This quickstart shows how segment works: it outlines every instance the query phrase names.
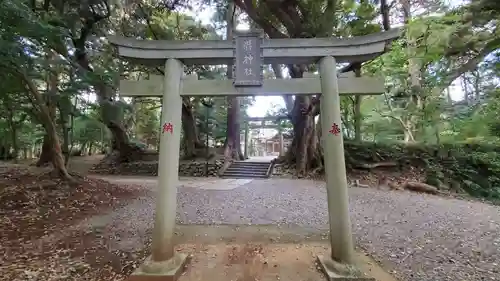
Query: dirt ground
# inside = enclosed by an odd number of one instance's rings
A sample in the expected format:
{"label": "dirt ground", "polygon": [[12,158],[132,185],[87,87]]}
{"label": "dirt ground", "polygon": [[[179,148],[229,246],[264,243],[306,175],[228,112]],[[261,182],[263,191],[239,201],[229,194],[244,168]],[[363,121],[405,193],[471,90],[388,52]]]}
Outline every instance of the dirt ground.
{"label": "dirt ground", "polygon": [[[300,229],[292,228],[278,228],[274,226],[211,226],[191,225],[189,226],[178,226],[176,233],[177,250],[191,255],[191,259],[179,280],[184,281],[218,280],[223,281],[266,281],[277,280],[316,281],[325,279],[316,262],[316,254],[328,255],[328,244],[323,235],[316,235]],[[104,280],[126,280],[127,276],[142,263],[145,257],[149,255],[150,239],[143,245],[134,245],[134,250],[121,249],[117,244],[118,237],[113,237],[97,228],[90,232],[80,231],[70,232],[65,235],[44,243],[39,240],[29,247],[25,244],[25,251],[13,260],[8,260],[0,265],[0,280]],[[357,259],[362,271],[379,281],[396,281],[368,256],[358,253]]]}
{"label": "dirt ground", "polygon": [[[0,165],[0,182],[9,188],[2,190],[1,197],[4,204],[2,209],[0,259],[0,280],[50,280],[125,280],[130,273],[141,264],[150,251],[150,228],[143,239],[130,239],[124,231],[117,232],[111,231],[110,218],[105,214],[134,200],[139,200],[144,194],[133,184],[119,184],[122,188],[99,179],[85,179],[85,184],[73,190],[47,178],[46,169],[26,166],[29,162],[17,164],[4,163]],[[328,255],[328,245],[325,235],[299,228],[269,226],[229,225],[181,225],[176,232],[177,250],[191,254],[190,262],[179,280],[184,281],[215,280],[227,281],[282,280],[324,280],[323,276],[316,263],[316,254]],[[70,171],[85,174],[102,156],[74,157],[70,163]],[[363,270],[385,281],[391,277],[366,255],[358,253],[358,258],[364,266]]]}
{"label": "dirt ground", "polygon": [[[0,162],[0,280],[39,280],[38,271],[54,271],[59,264],[67,262],[69,257],[75,253],[79,244],[84,245],[89,239],[89,234],[76,235],[72,232],[64,231],[86,218],[112,211],[115,208],[127,205],[129,201],[143,195],[142,188],[128,185],[116,185],[102,180],[83,177],[77,174],[73,175],[80,182],[75,185],[69,185],[65,182],[53,177],[50,173],[51,168],[41,168],[20,164]],[[85,172],[88,166],[94,165],[93,160],[87,160],[77,172]],[[48,274],[49,280],[67,280]],[[53,235],[60,232],[64,235]],[[92,251],[88,249],[81,252]]]}
{"label": "dirt ground", "polygon": [[[29,208],[11,208],[7,205],[0,206],[2,232],[0,248],[0,280],[47,281],[58,280],[124,280],[149,256],[155,201],[156,179],[152,177],[130,177],[88,178],[78,194],[86,194],[84,188],[88,188],[90,196],[71,198],[73,189],[61,194],[46,192],[52,189],[37,178],[29,177],[25,174],[8,172],[0,164],[0,182],[23,188],[11,188]],[[294,180],[276,179],[246,182],[232,189],[214,188],[227,182],[217,179],[182,179],[178,194],[176,242],[179,251],[192,254],[192,260],[180,281],[219,280],[223,281],[288,280],[325,280],[315,263],[315,254],[328,254],[328,226],[324,183],[307,180]],[[486,204],[407,192],[387,192],[373,189],[351,188],[350,193],[353,232],[363,271],[380,280],[394,281],[387,271],[401,281],[442,280],[500,280],[498,246],[498,230],[500,226],[499,208]],[[76,157],[70,165],[72,170],[83,174],[100,158]],[[37,216],[36,202],[42,201],[62,223],[47,224],[43,216]],[[19,221],[29,223],[32,228],[17,227]],[[114,204],[114,198],[120,198],[120,204]],[[68,216],[63,216],[66,209],[70,211]],[[210,183],[212,188],[201,188]]]}
{"label": "dirt ground", "polygon": [[[279,228],[272,226],[221,226],[217,227],[195,226],[184,226],[180,228],[184,237],[178,240],[181,245],[177,248],[183,252],[192,254],[192,258],[179,281],[222,280],[252,281],[257,280],[265,281],[284,280],[311,281],[326,280],[316,261],[317,255],[329,255],[329,245],[324,235],[312,234],[297,228]],[[397,281],[373,260],[358,249],[356,260],[365,276],[374,278],[379,281]]]}

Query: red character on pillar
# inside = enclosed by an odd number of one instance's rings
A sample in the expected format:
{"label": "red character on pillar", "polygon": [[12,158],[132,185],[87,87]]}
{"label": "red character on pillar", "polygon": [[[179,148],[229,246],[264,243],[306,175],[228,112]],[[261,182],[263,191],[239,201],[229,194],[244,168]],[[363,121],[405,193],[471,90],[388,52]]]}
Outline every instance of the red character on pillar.
{"label": "red character on pillar", "polygon": [[334,136],[338,136],[340,132],[340,128],[339,127],[335,122],[332,126],[330,131],[329,131],[330,133],[336,135]]}
{"label": "red character on pillar", "polygon": [[162,131],[163,133],[170,132],[172,135],[173,131],[173,125],[169,122],[170,123],[166,123],[163,125],[163,129]]}

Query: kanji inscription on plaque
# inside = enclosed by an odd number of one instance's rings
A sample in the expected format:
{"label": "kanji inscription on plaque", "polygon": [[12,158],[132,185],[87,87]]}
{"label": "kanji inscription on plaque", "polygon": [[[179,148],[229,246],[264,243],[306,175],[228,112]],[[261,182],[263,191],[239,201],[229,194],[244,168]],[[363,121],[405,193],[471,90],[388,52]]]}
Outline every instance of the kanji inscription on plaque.
{"label": "kanji inscription on plaque", "polygon": [[164,133],[169,132],[172,134],[173,132],[173,125],[169,122],[170,123],[165,123],[163,126],[162,132]]}
{"label": "kanji inscription on plaque", "polygon": [[339,126],[335,123],[331,126],[331,130],[329,130],[330,133],[336,135],[334,136],[338,136],[340,132],[340,130]]}
{"label": "kanji inscription on plaque", "polygon": [[247,86],[262,86],[263,82],[262,71],[261,43],[262,37],[260,32],[237,32],[233,38],[234,48],[234,69],[233,85],[242,87]]}

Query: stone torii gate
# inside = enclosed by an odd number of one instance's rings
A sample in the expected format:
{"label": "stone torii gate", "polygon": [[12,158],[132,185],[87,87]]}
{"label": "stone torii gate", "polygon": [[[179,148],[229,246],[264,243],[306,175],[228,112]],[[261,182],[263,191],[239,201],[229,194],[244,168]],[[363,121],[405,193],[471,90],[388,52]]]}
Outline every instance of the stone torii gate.
{"label": "stone torii gate", "polygon": [[[152,66],[165,65],[165,74],[162,83],[163,100],[158,175],[158,188],[151,257],[130,276],[134,280],[171,280],[177,277],[187,262],[187,255],[180,253],[175,253],[173,241],[176,213],[176,195],[179,182],[178,176],[182,103],[181,96],[243,96],[297,94],[308,95],[321,93],[321,118],[324,153],[325,171],[330,231],[331,258],[319,258],[322,265],[329,278],[335,277],[334,262],[352,264],[354,250],[348,204],[348,189],[345,166],[343,140],[341,130],[340,91],[342,79],[337,78],[336,63],[359,62],[370,60],[382,54],[390,42],[399,36],[399,29],[375,34],[345,39],[327,38],[292,39],[262,39],[262,32],[238,32],[232,40],[214,41],[183,41],[139,40],[121,37],[108,37],[109,41],[117,47],[119,56],[133,62]],[[314,64],[319,63],[320,78],[308,78],[284,80],[262,80],[262,64]],[[184,65],[234,65],[234,80],[210,81],[183,81]],[[367,86],[356,83],[344,85],[346,92],[362,94],[371,94],[383,92],[380,81]],[[142,88],[143,96],[150,96],[154,93]],[[129,88],[120,89],[126,93]],[[361,87],[360,91],[352,90]]]}
{"label": "stone torii gate", "polygon": [[[290,118],[287,116],[270,116],[268,117],[250,117],[246,118],[245,123],[245,137],[244,144],[245,144],[244,155],[246,160],[249,157],[247,152],[248,148],[248,140],[249,130],[254,129],[274,129],[278,131],[279,141],[279,156],[284,156],[284,145],[283,132],[282,127],[278,124],[265,124],[266,121],[279,121]],[[260,125],[256,124],[249,124],[249,122],[260,122],[262,123]],[[267,140],[265,144],[267,151]],[[273,144],[273,153],[274,151],[274,142]]]}

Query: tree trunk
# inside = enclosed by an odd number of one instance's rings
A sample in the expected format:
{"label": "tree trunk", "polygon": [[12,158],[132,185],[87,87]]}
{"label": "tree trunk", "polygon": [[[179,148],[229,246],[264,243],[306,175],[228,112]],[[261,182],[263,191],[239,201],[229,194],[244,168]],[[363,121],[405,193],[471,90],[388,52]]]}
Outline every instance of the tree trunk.
{"label": "tree trunk", "polygon": [[[50,74],[48,80],[48,94],[46,95],[44,104],[45,104],[48,111],[50,122],[54,122],[56,115],[56,109],[55,96],[58,90],[58,79],[57,75]],[[36,166],[42,166],[52,162],[53,161],[52,157],[53,157],[54,152],[52,151],[53,145],[47,131],[47,129],[43,141],[42,149],[39,160],[37,161]],[[43,124],[49,121],[42,119],[40,120]],[[46,125],[42,124],[44,127]]]}
{"label": "tree trunk", "polygon": [[480,96],[482,92],[481,88],[481,84],[482,80],[481,74],[477,69],[473,71],[472,70],[471,75],[472,75],[474,79],[473,79],[474,97],[474,101],[477,101]]}
{"label": "tree trunk", "polygon": [[[240,139],[240,127],[239,123],[240,107],[239,98],[232,96],[227,97],[227,102],[228,106],[227,111],[227,133],[225,143],[224,156],[226,164],[232,159],[239,160],[244,160],[243,154],[241,150]],[[227,40],[231,40],[233,35],[233,31],[235,24],[235,17],[234,10],[235,12],[234,1],[229,1],[226,18],[227,26]],[[228,79],[233,79],[232,65],[228,65],[227,74]]]}
{"label": "tree trunk", "polygon": [[309,133],[310,137],[308,148],[308,155],[312,155],[311,156],[310,158],[314,160],[314,162],[310,163],[310,168],[315,168],[321,166],[322,166],[321,159],[321,154],[317,153],[322,150],[320,150],[321,144],[319,143],[320,139],[318,137],[318,130],[321,131],[321,128],[317,126],[320,124],[318,117],[318,123],[315,122],[315,117],[312,117],[312,123],[311,128],[312,132],[310,134]]}
{"label": "tree trunk", "polygon": [[[354,140],[360,142],[362,139],[361,130],[362,116],[361,112],[362,96],[360,95],[356,95],[354,101],[354,109],[353,113],[354,117]],[[361,68],[360,70],[359,68],[355,70],[355,76],[357,77],[361,77]]]}
{"label": "tree trunk", "polygon": [[13,150],[12,155],[14,162],[18,163],[17,162],[17,161],[19,154],[19,150],[17,138],[17,130],[16,126],[13,126],[11,129],[11,135],[12,141],[11,139],[12,144],[12,148]]}
{"label": "tree trunk", "polygon": [[5,144],[1,144],[0,147],[0,160],[9,160],[11,159],[10,150],[10,146],[9,146]]}
{"label": "tree trunk", "polygon": [[69,138],[70,130],[68,124],[69,119],[64,109],[60,106],[59,109],[61,126],[62,128],[63,143],[62,148],[62,152],[65,158],[65,165],[67,165],[69,160],[70,154],[70,136]]}
{"label": "tree trunk", "polygon": [[[407,30],[406,33],[407,43],[408,65],[408,69],[410,80],[410,91],[408,103],[410,105],[406,127],[408,131],[405,134],[405,141],[415,141],[414,137],[416,136],[417,127],[423,107],[423,102],[422,98],[423,92],[421,81],[422,76],[421,69],[422,62],[421,61],[417,54],[417,40],[411,36],[411,32]],[[403,12],[404,22],[407,23],[412,19],[411,8],[411,4],[409,0],[401,0],[401,4]]]}
{"label": "tree trunk", "polygon": [[51,145],[48,138],[47,134],[45,134],[44,137],[42,146],[40,156],[36,164],[36,166],[38,166],[39,167],[52,162],[52,156]]}
{"label": "tree trunk", "polygon": [[440,134],[440,128],[439,124],[435,124],[435,130],[436,144],[440,145],[439,144],[441,143]]}
{"label": "tree trunk", "polygon": [[11,142],[12,150],[13,150],[12,155],[11,155],[15,163],[17,160],[19,151],[17,137],[17,129],[15,124],[11,121],[8,121],[11,132],[10,134],[11,138]]}
{"label": "tree trunk", "polygon": [[80,156],[84,156],[85,155],[85,151],[87,146],[87,142],[83,142],[85,143],[82,143],[80,147],[79,154]]}
{"label": "tree trunk", "polygon": [[[119,104],[113,101],[113,91],[111,87],[107,85],[104,80],[98,80],[93,84],[97,97],[97,99],[101,109],[101,116],[104,124],[108,127],[112,134],[113,140],[112,150],[118,151],[117,158],[111,160],[121,162],[129,162],[140,159],[140,155],[143,152],[141,148],[130,143],[129,138],[126,132],[121,116],[114,116],[110,113],[119,111]],[[86,54],[82,54],[77,52],[76,56],[78,64],[87,71],[93,72]],[[111,156],[116,154],[110,153]],[[81,52],[83,51],[79,50],[77,51]]]}
{"label": "tree trunk", "polygon": [[316,161],[316,165],[318,170],[324,170],[323,149],[322,144],[322,141],[321,120],[319,117],[318,120],[315,126],[315,135],[317,143],[316,152],[316,157],[315,155]]}
{"label": "tree trunk", "polygon": [[[352,138],[352,133],[354,130],[353,126],[352,125],[349,121],[350,121],[350,118],[349,118],[351,111],[350,113],[349,108],[341,108],[341,117],[342,127],[345,128],[346,136],[348,138]],[[354,115],[355,110],[353,108],[352,113]],[[354,100],[353,102],[353,107],[354,105]]]}
{"label": "tree trunk", "polygon": [[[64,157],[63,157],[55,123],[51,116],[52,114],[49,108],[35,85],[31,79],[24,73],[20,73],[21,77],[25,81],[28,92],[33,96],[32,100],[36,103],[32,105],[36,108],[39,108],[39,118],[46,132],[47,144],[50,145],[51,157],[50,157],[55,171],[60,177],[66,180],[73,182],[74,180],[68,172],[66,167],[64,164]],[[53,85],[53,83],[49,83]]]}
{"label": "tree trunk", "polygon": [[[130,118],[129,119],[125,121],[125,123],[124,127],[126,131],[130,132],[130,137],[135,139],[139,139],[141,137],[138,135],[137,120],[141,119],[140,112],[140,103],[144,102],[143,101],[142,98],[140,98],[134,97],[133,99],[132,97],[132,102],[131,106],[133,111]],[[143,141],[145,140],[140,140]]]}
{"label": "tree trunk", "polygon": [[[303,108],[309,108],[311,102],[311,98],[307,96],[296,96],[291,114],[291,120],[293,127],[293,134],[294,132],[292,143],[287,152],[287,161],[296,164],[296,172],[299,177],[305,176],[315,161],[314,157],[317,154],[307,147],[317,147],[317,138],[314,137],[314,117],[303,114]],[[304,67],[291,66],[290,69],[291,78],[301,78],[304,71]]]}
{"label": "tree trunk", "polygon": [[205,146],[200,142],[199,138],[196,125],[196,121],[194,113],[192,104],[188,97],[183,97],[182,114],[182,127],[184,134],[184,159],[192,159],[198,157],[196,148],[202,148]]}
{"label": "tree trunk", "polygon": [[37,147],[37,143],[35,142],[30,148],[29,155],[29,159],[33,159],[36,158]]}
{"label": "tree trunk", "polygon": [[301,109],[309,106],[310,102],[310,98],[306,96],[297,96],[295,99],[294,107],[291,120],[293,127],[294,137],[292,141],[291,148],[287,151],[289,161],[295,162],[297,176],[301,177],[306,175],[312,161],[313,156],[308,148],[309,145],[312,145],[313,139],[310,135],[314,132],[313,127],[313,117],[309,115],[303,115]]}
{"label": "tree trunk", "polygon": [[55,170],[63,179],[72,180],[72,178],[69,174],[66,167],[63,154],[62,155],[61,147],[55,124],[51,119],[47,118],[44,123],[45,130],[47,131],[48,142],[50,143],[51,147],[51,159],[53,166]]}
{"label": "tree trunk", "polygon": [[10,134],[11,140],[11,145],[13,150],[12,155],[14,162],[17,162],[18,155],[19,153],[18,138],[17,133],[19,127],[20,129],[20,126],[24,121],[26,117],[25,115],[21,120],[17,121],[14,120],[15,116],[14,106],[9,98],[3,100],[6,102],[7,108],[7,123],[11,132]]}
{"label": "tree trunk", "polygon": [[412,124],[411,120],[407,120],[406,124],[403,124],[404,134],[404,142],[407,143],[411,142],[415,142],[415,139],[413,133]]}
{"label": "tree trunk", "polygon": [[227,132],[225,144],[224,155],[227,162],[232,159],[237,160],[244,160],[244,156],[241,150],[240,139],[240,126],[238,121],[240,112],[239,101],[236,97],[228,97],[227,100],[228,100],[227,127]]}
{"label": "tree trunk", "polygon": [[361,129],[361,120],[362,122],[361,107],[362,97],[361,95],[357,95],[355,96],[354,105],[354,131],[355,135],[354,136],[354,140],[358,142],[362,140]]}

